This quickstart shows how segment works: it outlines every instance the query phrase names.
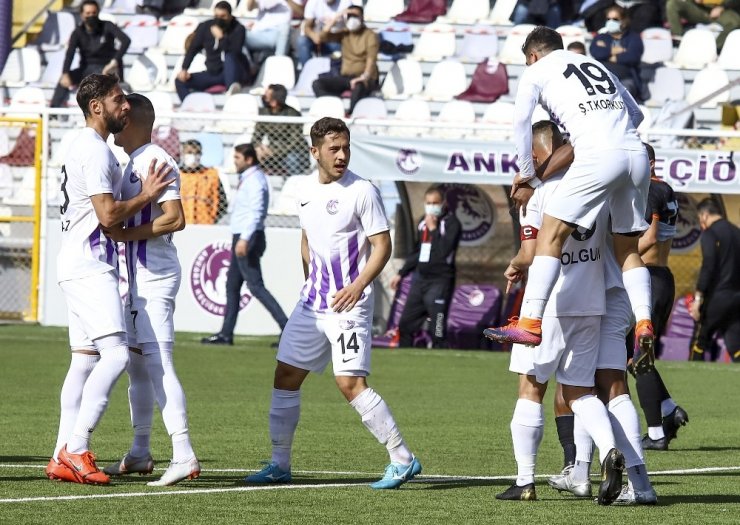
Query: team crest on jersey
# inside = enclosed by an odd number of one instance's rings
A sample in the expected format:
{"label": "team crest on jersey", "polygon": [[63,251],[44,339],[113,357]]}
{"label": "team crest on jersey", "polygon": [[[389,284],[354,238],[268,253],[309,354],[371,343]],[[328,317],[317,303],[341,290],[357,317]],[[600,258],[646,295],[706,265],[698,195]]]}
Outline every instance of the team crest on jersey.
{"label": "team crest on jersey", "polygon": [[[204,310],[216,316],[224,316],[226,307],[226,287],[227,275],[231,259],[231,243],[222,241],[208,244],[202,248],[193,261],[190,273],[190,280],[191,290],[196,301]],[[251,296],[248,292],[243,290],[240,299],[239,309],[243,309],[251,300]]]}
{"label": "team crest on jersey", "polygon": [[493,204],[489,196],[476,185],[466,184],[440,184],[441,189],[445,192],[448,209],[455,213],[462,226],[462,232],[461,243],[468,245],[480,245],[494,233],[495,212]]}
{"label": "team crest on jersey", "polygon": [[699,223],[695,200],[689,195],[682,193],[676,193],[675,196],[678,203],[678,214],[676,220],[676,234],[672,242],[672,249],[677,252],[684,252],[689,251],[694,248],[700,237],[701,233],[701,228]]}
{"label": "team crest on jersey", "polygon": [[141,180],[141,177],[137,174],[135,170],[132,170],[129,178],[130,183],[134,184],[140,180]]}
{"label": "team crest on jersey", "polygon": [[334,215],[338,213],[338,207],[339,201],[335,199],[333,199],[328,201],[326,206],[326,210],[330,215]]}
{"label": "team crest on jersey", "polygon": [[575,230],[571,233],[571,237],[575,240],[581,242],[586,241],[592,237],[596,230],[596,223],[591,229],[590,229],[579,226],[577,226]]}
{"label": "team crest on jersey", "polygon": [[356,326],[356,322],[353,320],[340,320],[339,322],[339,326],[341,330],[348,331],[346,330],[351,330]]}
{"label": "team crest on jersey", "polygon": [[406,175],[413,175],[421,169],[422,165],[422,156],[416,149],[400,149],[396,158],[396,165],[400,172],[404,173]]}

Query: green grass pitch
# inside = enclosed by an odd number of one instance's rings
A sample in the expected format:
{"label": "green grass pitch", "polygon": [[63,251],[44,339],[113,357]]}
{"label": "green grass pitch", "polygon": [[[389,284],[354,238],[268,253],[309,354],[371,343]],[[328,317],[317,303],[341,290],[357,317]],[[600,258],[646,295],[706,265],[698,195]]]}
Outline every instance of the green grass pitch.
{"label": "green grass pitch", "polygon": [[[176,365],[186,391],[193,442],[204,469],[200,478],[171,488],[149,488],[144,483],[152,477],[118,478],[107,488],[47,481],[42,473],[54,446],[59,409],[58,396],[68,363],[66,333],[63,329],[0,325],[0,400],[0,523],[302,523],[654,523],[740,523],[740,419],[736,403],[740,366],[681,362],[660,363],[660,369],[675,399],[689,412],[691,420],[667,452],[647,452],[647,463],[660,499],[657,507],[599,507],[595,503],[559,495],[538,478],[538,502],[498,502],[493,495],[507,487],[515,470],[508,425],[515,401],[516,377],[507,371],[508,355],[499,353],[411,350],[375,350],[370,384],[388,401],[406,439],[423,464],[424,474],[398,491],[372,491],[366,485],[380,476],[388,458],[385,451],[363,427],[356,413],[342,400],[330,373],[310,377],[304,388],[301,419],[294,445],[294,484],[265,490],[248,489],[239,481],[270,455],[267,419],[274,364],[273,338],[238,338],[234,347],[201,347],[198,334],[177,334]],[[121,457],[129,445],[131,437],[125,376],[115,387],[109,407],[93,438],[93,447],[101,467]],[[561,456],[548,393],[546,430],[538,461],[538,474],[553,474],[561,468]],[[152,445],[157,468],[164,469],[170,456],[169,439],[157,415]]]}

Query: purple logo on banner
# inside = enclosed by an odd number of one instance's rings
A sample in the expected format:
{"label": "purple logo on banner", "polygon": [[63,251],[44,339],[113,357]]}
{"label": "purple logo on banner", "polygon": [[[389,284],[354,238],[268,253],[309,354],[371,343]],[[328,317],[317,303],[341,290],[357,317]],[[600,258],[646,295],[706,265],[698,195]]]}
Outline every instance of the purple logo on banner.
{"label": "purple logo on banner", "polygon": [[[231,259],[231,243],[222,241],[206,245],[195,257],[190,274],[191,290],[196,301],[205,311],[217,316],[224,316],[226,306],[226,287],[227,275]],[[250,294],[244,291],[240,298],[240,311],[248,304],[251,298]]]}
{"label": "purple logo on banner", "polygon": [[416,149],[400,149],[396,158],[396,166],[401,172],[407,175],[413,175],[421,169],[422,163],[422,156]]}
{"label": "purple logo on banner", "polygon": [[463,184],[440,184],[445,194],[448,207],[452,210],[460,221],[462,226],[462,237],[461,242],[471,245],[483,243],[493,233],[494,217],[494,209],[493,204],[487,194],[475,185]]}
{"label": "purple logo on banner", "polygon": [[679,211],[676,222],[676,234],[672,242],[672,250],[679,252],[683,252],[691,250],[699,240],[701,233],[695,201],[691,196],[683,193],[677,193],[675,194],[679,207]]}

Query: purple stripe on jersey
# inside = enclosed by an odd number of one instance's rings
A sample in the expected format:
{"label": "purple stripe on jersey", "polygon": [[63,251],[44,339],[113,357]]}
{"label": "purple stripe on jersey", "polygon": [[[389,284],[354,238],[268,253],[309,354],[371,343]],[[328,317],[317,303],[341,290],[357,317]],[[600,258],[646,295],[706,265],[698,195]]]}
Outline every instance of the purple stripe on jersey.
{"label": "purple stripe on jersey", "polygon": [[323,268],[321,274],[321,284],[319,292],[320,300],[320,309],[324,311],[327,307],[327,295],[330,289],[329,276],[329,270],[327,266],[322,259],[322,264]]}
{"label": "purple stripe on jersey", "polygon": [[[146,248],[147,240],[139,240],[137,248],[137,259],[141,262],[142,266],[146,267]],[[142,209],[141,214],[141,224],[148,224],[151,220],[152,206],[150,202]]]}
{"label": "purple stripe on jersey", "polygon": [[88,238],[90,246],[91,252],[95,252],[96,248],[98,248],[100,244],[100,228],[96,227],[95,229]]}
{"label": "purple stripe on jersey", "polygon": [[348,253],[349,265],[350,279],[353,283],[357,278],[359,274],[358,267],[359,252],[358,245],[357,234],[353,234],[348,241]]}
{"label": "purple stripe on jersey", "polygon": [[340,254],[339,252],[333,252],[331,256],[331,267],[335,286],[338,291],[344,287],[341,263]]}
{"label": "purple stripe on jersey", "polygon": [[310,287],[309,291],[307,298],[307,302],[312,305],[315,300],[316,296],[316,277],[318,269],[317,270],[316,259],[315,254],[311,253],[310,262],[311,260],[311,272],[309,275],[309,281],[307,285]]}
{"label": "purple stripe on jersey", "polygon": [[106,237],[106,261],[109,265],[113,266],[115,261],[116,263],[115,267],[118,268],[116,260],[117,250],[116,245],[111,239]]}

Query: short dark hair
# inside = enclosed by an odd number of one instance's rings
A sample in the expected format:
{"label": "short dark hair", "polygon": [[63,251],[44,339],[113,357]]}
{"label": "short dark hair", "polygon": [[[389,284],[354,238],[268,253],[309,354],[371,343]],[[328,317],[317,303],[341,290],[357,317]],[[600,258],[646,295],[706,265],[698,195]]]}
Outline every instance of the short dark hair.
{"label": "short dark hair", "polygon": [[353,9],[356,10],[360,11],[360,14],[364,16],[364,9],[362,5],[353,5],[355,4],[348,6],[347,10]]}
{"label": "short dark hair", "polygon": [[92,100],[100,100],[104,98],[118,85],[119,80],[116,74],[91,74],[86,77],[80,82],[77,93],[76,98],[78,104],[82,110],[84,118],[87,118],[91,116],[89,104]]}
{"label": "short dark hair", "polygon": [[257,163],[258,159],[255,149],[253,145],[248,143],[239,144],[234,146],[234,150],[242,155],[246,158],[252,157]]}
{"label": "short dark hair", "polygon": [[446,196],[445,192],[440,184],[434,184],[429,187],[426,189],[424,196],[428,195],[432,193],[437,193],[441,198],[444,203],[446,200]]}
{"label": "short dark hair", "polygon": [[532,125],[532,135],[534,136],[540,134],[549,134],[552,138],[553,144],[558,144],[558,145],[562,143],[562,133],[560,129],[556,123],[550,120],[541,120]]}
{"label": "short dark hair", "polygon": [[125,97],[130,104],[129,119],[135,120],[151,128],[153,126],[155,118],[155,111],[152,103],[146,96],[136,93],[131,93]]}
{"label": "short dark hair", "polygon": [[99,3],[95,0],[83,0],[83,1],[80,5],[79,11],[81,13],[86,5],[93,5],[98,9],[96,10],[100,11],[100,7]]}
{"label": "short dark hair", "polygon": [[343,133],[347,135],[348,139],[350,138],[350,132],[345,122],[340,119],[329,117],[323,117],[315,122],[312,126],[310,131],[311,143],[312,146],[317,146],[322,143],[326,135],[333,134],[339,134]]}
{"label": "short dark hair", "polygon": [[272,91],[272,96],[277,103],[282,107],[285,106],[287,98],[287,90],[285,86],[281,84],[271,84],[267,87]]}
{"label": "short dark hair", "polygon": [[650,144],[643,142],[643,144],[647,152],[649,160],[654,162],[656,159],[655,151],[653,147]]}
{"label": "short dark hair", "polygon": [[704,212],[713,215],[722,215],[722,211],[719,204],[711,197],[707,197],[698,203],[697,208],[698,213]]}
{"label": "short dark hair", "polygon": [[232,7],[230,3],[224,0],[221,0],[214,5],[214,10],[217,9],[227,11],[231,16],[232,12]]}
{"label": "short dark hair", "polygon": [[579,41],[573,41],[567,46],[567,50],[572,51],[577,49],[585,54],[586,52],[586,48],[584,43]]}
{"label": "short dark hair", "polygon": [[536,51],[551,51],[564,49],[562,37],[558,32],[545,26],[537,26],[528,34],[522,47],[522,51],[526,56],[529,52]]}
{"label": "short dark hair", "polygon": [[195,148],[199,151],[198,152],[202,153],[202,145],[198,140],[193,139],[185,140],[182,144],[183,148],[186,147],[191,147]]}

